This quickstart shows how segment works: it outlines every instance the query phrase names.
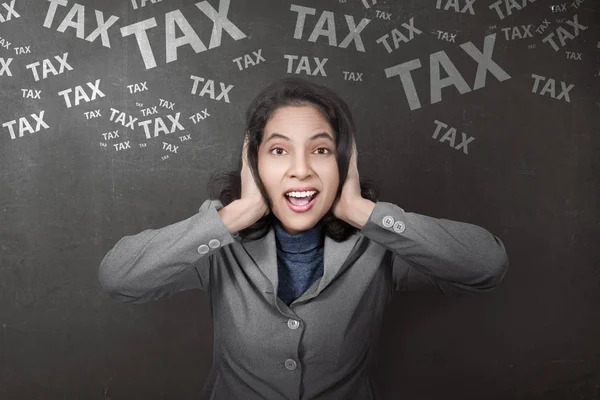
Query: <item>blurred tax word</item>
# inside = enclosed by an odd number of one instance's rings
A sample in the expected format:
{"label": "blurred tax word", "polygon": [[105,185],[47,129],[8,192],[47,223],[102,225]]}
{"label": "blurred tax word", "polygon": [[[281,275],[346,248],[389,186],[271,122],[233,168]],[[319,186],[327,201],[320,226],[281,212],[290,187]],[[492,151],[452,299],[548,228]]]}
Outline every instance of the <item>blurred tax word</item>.
{"label": "blurred tax word", "polygon": [[[178,60],[178,48],[185,45],[190,45],[196,54],[207,50],[206,46],[202,41],[184,14],[179,9],[165,13],[165,51],[167,64]],[[234,24],[228,19],[229,0],[219,0],[219,11],[215,10],[207,1],[196,2],[195,6],[213,22],[210,39],[209,50],[220,46],[223,30],[237,41],[247,36]],[[154,68],[157,64],[148,35],[147,30],[157,27],[157,20],[154,17],[120,28],[122,37],[134,35],[146,69]],[[179,30],[183,35],[179,37],[175,37]],[[199,20],[194,15],[192,21]]]}
{"label": "blurred tax word", "polygon": [[[202,96],[208,94],[211,99],[216,100],[220,100],[223,98],[226,103],[230,103],[228,93],[235,85],[228,85],[226,88],[224,83],[219,82],[221,90],[221,92],[215,99],[215,95],[214,80],[207,80],[199,94],[197,95]],[[191,94],[196,94],[197,92],[199,82],[204,82],[205,78],[192,75],[190,77],[194,82],[191,90]]]}
{"label": "blurred tax word", "polygon": [[356,72],[343,71],[344,75],[344,80],[349,81],[361,81],[362,83],[362,77],[363,73],[358,72],[354,73]]}
{"label": "blurred tax word", "polygon": [[118,130],[117,130],[110,132],[102,133],[102,135],[104,138],[104,140],[111,140],[117,138],[119,138]]}
{"label": "blurred tax word", "polygon": [[40,94],[41,96],[41,90],[21,89],[23,98],[41,99]]}
{"label": "blurred tax word", "polygon": [[200,112],[202,113],[197,113],[188,118],[193,121],[194,124],[196,124],[201,120],[203,120],[211,115],[208,113],[206,107],[205,109]]}
{"label": "blurred tax word", "polygon": [[[40,131],[42,127],[47,130],[50,127],[44,122],[43,118],[45,111],[40,111],[39,115],[35,114],[31,114],[31,117],[35,120],[36,124],[35,130],[31,125],[28,120],[26,116],[19,118],[19,137],[23,137],[24,133],[28,132],[32,134]],[[8,128],[11,139],[16,139],[16,135],[13,126],[18,120],[12,120],[2,124],[2,127]]]}
{"label": "blurred tax word", "polygon": [[[408,24],[402,22],[402,27],[407,28],[409,37],[408,38],[397,29],[395,27],[391,32],[392,37],[394,44],[394,50],[397,50],[399,47],[399,43],[402,42],[406,43],[414,38],[414,36],[422,33],[423,32],[416,28],[413,23],[414,17],[411,17]],[[376,43],[383,43],[389,54],[393,51],[387,41],[390,34],[386,34],[376,40]]]}
{"label": "blurred tax word", "polygon": [[13,76],[9,66],[13,60],[12,58],[9,58],[5,60],[4,58],[0,57],[0,76],[2,76],[5,74],[8,76]]}
{"label": "blurred tax word", "polygon": [[180,141],[186,141],[191,140],[191,134],[187,134],[189,135],[179,136]]}
{"label": "blurred tax word", "polygon": [[[469,86],[444,50],[429,54],[430,93],[430,103],[433,104],[442,101],[441,89],[452,85],[462,94],[485,87],[486,83],[486,76],[488,71],[501,82],[512,77],[493,61],[492,57],[496,33],[485,36],[482,53],[470,41],[459,45],[469,56],[477,62],[477,67],[473,87]],[[411,110],[419,109],[421,105],[411,73],[412,70],[421,68],[421,62],[419,58],[384,69],[387,79],[398,75]],[[448,76],[442,79],[440,75],[440,66]]]}
{"label": "blurred tax word", "polygon": [[[445,134],[438,140],[442,143],[448,141],[450,146],[458,151],[462,148],[464,154],[468,154],[468,144],[476,138],[472,137],[468,137],[464,132],[461,132],[462,138],[461,143],[455,146],[456,136],[457,131],[456,128],[450,127]],[[439,135],[442,128],[449,128],[446,124],[435,119],[434,122],[437,126],[432,136],[433,139],[437,139]]]}
{"label": "blurred tax word", "polygon": [[437,38],[446,41],[455,43],[456,34],[454,34],[438,30],[437,31],[438,35]]}
{"label": "blurred tax word", "polygon": [[99,108],[98,110],[88,111],[90,112],[85,112],[84,114],[86,117],[86,119],[94,119],[102,116]]}
{"label": "blurred tax word", "polygon": [[585,0],[576,0],[572,2],[571,5],[574,8],[579,8],[579,7],[583,2]]}
{"label": "blurred tax word", "polygon": [[16,54],[18,55],[22,54],[26,54],[31,53],[30,46],[24,46],[22,47],[15,47],[14,49]]}
{"label": "blurred tax word", "polygon": [[113,147],[114,145],[116,151],[124,150],[127,149],[131,149],[130,143],[129,141],[125,141],[117,144],[113,144]]}
{"label": "blurred tax word", "polygon": [[[565,102],[570,102],[569,92],[574,86],[574,84],[571,84],[567,87],[564,82],[560,81],[561,87],[561,92],[557,97],[555,94],[555,80],[551,78],[548,78],[534,74],[532,74],[532,78],[535,80],[533,85],[532,92],[540,95],[549,94],[553,98],[559,100],[564,97]],[[542,89],[539,93],[537,91],[540,82],[547,79],[547,80]]]}
{"label": "blurred tax word", "polygon": [[[166,13],[164,18],[165,46],[166,62],[168,63],[178,60],[177,52],[179,47],[189,44],[196,53],[208,50],[183,13],[178,9]],[[75,29],[77,37],[92,42],[101,36],[103,46],[110,48],[109,30],[119,18],[112,15],[106,22],[102,12],[95,9],[96,23],[96,29],[85,38],[85,25],[91,20],[85,16],[85,6],[75,3],[57,28],[58,32],[63,32],[69,27]],[[195,3],[196,7],[212,20],[213,24],[210,40],[209,48],[219,47],[221,43],[222,31],[226,31],[236,41],[247,36],[227,18],[230,0],[219,0],[219,11],[215,10],[207,0]],[[152,17],[120,28],[121,37],[134,36],[146,69],[153,68],[157,65],[147,31],[158,26],[156,18]],[[58,6],[68,6],[67,0],[48,0],[50,4],[43,26],[47,28],[51,28]],[[183,32],[182,36],[176,38],[177,32]]]}
{"label": "blurred tax word", "polygon": [[149,126],[154,120],[153,137],[157,137],[161,133],[168,134],[173,133],[177,130],[181,130],[183,131],[186,129],[179,123],[180,113],[179,111],[175,116],[167,115],[167,117],[172,123],[170,130],[168,128],[162,118],[163,117],[156,117],[153,121],[152,119],[138,122],[138,125],[143,126],[145,135],[147,139],[151,139],[151,134]]}
{"label": "blurred tax word", "polygon": [[376,17],[381,19],[390,20],[391,20],[391,13],[384,12],[377,10],[376,11]]}
{"label": "blurred tax word", "polygon": [[144,117],[150,115],[158,114],[157,107],[158,106],[153,106],[148,108],[147,108],[140,110],[140,111]]}
{"label": "blurred tax word", "polygon": [[[46,79],[50,73],[53,75],[58,75],[64,73],[62,72],[73,70],[73,67],[67,63],[68,51],[61,56],[53,56],[59,64],[58,72],[52,63],[51,59],[44,59],[42,62],[42,79]],[[37,68],[40,64],[40,62],[36,62],[26,65],[26,68],[31,70],[34,80],[36,81],[40,80]]]}
{"label": "blurred tax word", "polygon": [[[115,122],[115,123],[119,123],[125,127],[133,130],[135,129],[134,124],[138,119],[126,114],[126,113],[120,111],[111,107],[110,110],[111,110],[111,114],[109,118],[109,120]],[[125,121],[125,117],[129,117],[129,121],[126,123]],[[115,118],[115,117],[118,113],[118,117]]]}
{"label": "blurred tax word", "polygon": [[505,8],[507,17],[511,15],[513,9],[520,10],[525,7],[529,4],[535,2],[535,0],[521,0],[521,4],[516,0],[498,0],[489,6],[490,9],[494,9],[501,20],[502,19],[506,18],[502,11],[500,6],[504,3]]}
{"label": "blurred tax word", "polygon": [[[362,0],[362,2],[365,8],[370,8],[369,0]],[[377,0],[371,0],[372,5],[376,5],[377,4]],[[347,1],[345,0],[340,0],[340,3],[344,3]]]}
{"label": "blurred tax word", "polygon": [[[93,43],[99,37],[101,37],[102,45],[105,47],[111,48],[108,30],[119,18],[113,15],[105,22],[103,11],[94,10],[96,19],[96,29],[91,32],[86,38],[85,35],[85,21],[89,24],[90,18],[85,19],[85,6],[75,3],[71,8],[58,27],[57,31],[64,33],[68,27],[75,29],[76,37]],[[50,2],[44,22],[43,26],[47,28],[51,28],[58,6],[68,6],[67,0],[47,0]]]}
{"label": "blurred tax word", "polygon": [[135,93],[145,91],[149,90],[148,89],[146,80],[145,82],[137,83],[132,85],[128,85],[127,87],[130,92],[131,93]]}
{"label": "blurred tax word", "polygon": [[173,145],[165,142],[162,142],[163,146],[163,150],[165,150],[169,151],[173,153],[177,153],[178,146]]}
{"label": "blurred tax word", "polygon": [[160,106],[167,109],[174,110],[174,106],[175,104],[174,102],[166,101],[168,100],[159,99],[159,106]]}
{"label": "blurred tax word", "polygon": [[[506,40],[511,40],[527,38],[527,37],[534,38],[530,30],[534,26],[530,24],[528,25],[521,25],[521,29],[518,26],[502,28],[501,30],[504,32]],[[510,36],[508,35],[510,31]]]}
{"label": "blurred tax word", "polygon": [[[105,97],[105,94],[99,90],[100,79],[97,79],[94,84],[88,81],[87,85],[92,91],[90,99],[83,87],[79,85],[74,88],[75,92],[75,106],[79,105],[82,100],[86,102],[90,102],[95,100],[97,95],[100,97]],[[64,96],[64,100],[68,109],[72,107],[69,95],[74,89],[69,88],[58,92],[58,96]]]}
{"label": "blurred tax word", "polygon": [[302,56],[299,62],[295,71],[292,71],[292,68],[294,60],[298,59],[299,56],[295,55],[287,55],[287,54],[283,56],[288,60],[288,64],[287,73],[291,73],[300,74],[300,72],[305,72],[306,75],[311,75],[315,76],[318,72],[323,76],[327,76],[327,75],[324,69],[324,65],[328,60],[328,58],[321,59],[317,57],[313,57],[316,65],[312,73],[308,56]]}
{"label": "blurred tax word", "polygon": [[561,3],[563,4],[555,5],[550,6],[550,8],[553,13],[566,11],[566,3]]}
{"label": "blurred tax word", "polygon": [[548,27],[550,24],[550,22],[546,19],[544,19],[541,24],[540,24],[536,30],[537,33],[540,34],[544,32]]}
{"label": "blurred tax word", "polygon": [[21,16],[14,10],[15,0],[13,0],[9,3],[11,4],[3,3],[2,2],[2,6],[6,9],[6,15],[3,15],[0,11],[0,23],[3,23],[12,19],[12,17],[17,18]]}
{"label": "blurred tax word", "polygon": [[[131,2],[134,10],[142,7],[145,7],[148,2],[148,0],[140,0],[140,4],[139,7],[136,0],[131,0]],[[153,4],[161,2],[163,0],[151,0],[149,1]]]}
{"label": "blurred tax word", "polygon": [[[464,13],[468,10],[470,14],[475,15],[475,12],[473,8],[473,4],[476,0],[466,0],[466,2],[465,6],[461,9],[459,9],[459,0],[445,0],[446,2],[445,7],[444,5],[444,10],[448,11],[451,7],[454,8],[455,13],[456,12]],[[441,6],[442,0],[437,0],[436,5],[436,9],[441,9]]]}
{"label": "blurred tax word", "polygon": [[252,52],[252,55],[257,57],[254,60],[249,54],[245,54],[243,58],[244,62],[244,66],[242,67],[241,63],[242,57],[238,57],[233,60],[232,61],[237,63],[239,70],[247,69],[250,66],[254,66],[260,63],[261,62],[266,62],[266,60],[261,56],[262,49],[259,49],[257,52],[255,51]]}
{"label": "blurred tax word", "polygon": [[[327,37],[329,46],[346,48],[354,41],[357,51],[365,52],[365,48],[360,35],[364,28],[369,24],[370,20],[365,18],[362,19],[358,26],[356,26],[353,15],[344,15],[348,30],[347,36],[338,44],[337,37],[337,31],[335,22],[334,13],[330,11],[323,11],[309,37],[308,41],[315,43],[320,36]],[[293,4],[290,5],[290,10],[298,13],[296,23],[293,39],[302,39],[304,27],[307,15],[315,15],[317,9]]]}
{"label": "blurred tax word", "polygon": [[6,49],[9,49],[11,44],[11,42],[9,42],[5,39],[1,37],[0,38],[0,46],[1,46]]}
{"label": "blurred tax word", "polygon": [[566,53],[567,59],[582,60],[582,53],[576,52],[572,52],[566,51]]}
{"label": "blurred tax word", "polygon": [[562,48],[566,45],[565,39],[571,40],[578,36],[580,32],[589,28],[578,23],[578,16],[579,15],[575,14],[572,20],[567,20],[566,23],[573,27],[573,34],[561,26],[558,27],[555,32],[552,32],[548,35],[542,39],[542,42],[549,43],[556,52],[559,48],[553,39],[556,32]]}

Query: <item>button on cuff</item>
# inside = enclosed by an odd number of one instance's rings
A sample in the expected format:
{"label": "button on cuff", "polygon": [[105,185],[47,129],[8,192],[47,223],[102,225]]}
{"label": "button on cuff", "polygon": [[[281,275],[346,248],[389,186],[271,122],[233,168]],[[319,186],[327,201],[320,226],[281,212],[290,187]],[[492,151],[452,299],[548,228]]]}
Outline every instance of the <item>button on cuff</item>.
{"label": "button on cuff", "polygon": [[388,215],[383,218],[382,221],[383,226],[388,227],[386,228],[392,227],[394,223],[394,219],[392,216]]}
{"label": "button on cuff", "polygon": [[199,246],[197,250],[199,254],[204,254],[208,253],[210,249],[209,248],[206,244],[203,244]]}
{"label": "button on cuff", "polygon": [[396,221],[393,226],[393,228],[395,232],[400,233],[404,232],[406,228],[404,223],[401,221]]}

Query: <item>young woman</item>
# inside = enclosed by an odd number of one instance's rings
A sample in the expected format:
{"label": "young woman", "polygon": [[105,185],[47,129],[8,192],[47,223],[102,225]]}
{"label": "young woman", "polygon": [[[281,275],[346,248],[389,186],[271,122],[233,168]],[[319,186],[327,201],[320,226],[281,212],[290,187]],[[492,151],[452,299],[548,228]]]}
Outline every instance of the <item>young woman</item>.
{"label": "young woman", "polygon": [[197,288],[206,292],[211,309],[214,334],[213,366],[200,398],[213,400],[342,399],[364,400],[381,398],[367,374],[384,311],[395,291],[430,287],[445,293],[489,292],[499,284],[507,271],[508,258],[501,240],[480,226],[411,213],[392,203],[378,201],[376,190],[358,175],[354,120],[346,103],[328,88],[290,77],[274,83],[257,96],[249,108],[238,171],[224,175],[225,188],[203,203],[196,215],[160,229],[151,229],[120,239],[100,264],[99,279],[105,290],[116,300],[138,303],[161,298],[183,290]]}

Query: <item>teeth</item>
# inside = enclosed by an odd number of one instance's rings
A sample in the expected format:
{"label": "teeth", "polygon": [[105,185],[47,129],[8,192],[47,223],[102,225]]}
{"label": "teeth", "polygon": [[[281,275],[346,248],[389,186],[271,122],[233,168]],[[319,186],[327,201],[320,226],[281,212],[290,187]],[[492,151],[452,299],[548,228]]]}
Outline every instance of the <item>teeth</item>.
{"label": "teeth", "polygon": [[297,192],[294,191],[286,193],[287,196],[289,196],[301,198],[311,196],[315,194],[316,192],[317,191],[313,191]]}

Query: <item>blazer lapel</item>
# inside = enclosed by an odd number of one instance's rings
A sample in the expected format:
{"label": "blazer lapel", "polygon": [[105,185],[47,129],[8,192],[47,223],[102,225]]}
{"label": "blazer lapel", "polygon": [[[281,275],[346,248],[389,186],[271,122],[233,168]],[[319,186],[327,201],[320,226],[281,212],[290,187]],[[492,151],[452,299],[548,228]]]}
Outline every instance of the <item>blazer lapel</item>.
{"label": "blazer lapel", "polygon": [[278,282],[277,257],[275,235],[273,227],[271,227],[267,234],[261,238],[247,241],[242,241],[241,243],[253,260],[254,262],[271,283],[273,287],[265,287],[262,291],[271,293],[275,292],[277,288]]}
{"label": "blazer lapel", "polygon": [[[340,242],[337,242],[328,236],[325,236],[324,251],[324,273],[314,294],[311,298],[317,295],[330,284],[332,280],[336,277],[344,263],[348,258],[360,235],[357,231],[344,241]],[[310,293],[304,293],[308,295]]]}
{"label": "blazer lapel", "polygon": [[[307,300],[316,296],[329,285],[339,272],[355,245],[360,235],[359,231],[355,231],[347,240],[341,242],[337,242],[325,234],[324,249],[324,272],[323,276],[295,301]],[[278,271],[276,241],[274,229],[272,226],[267,234],[260,239],[248,241],[242,241],[241,243],[258,267],[272,284],[272,288],[264,288],[263,291],[275,293],[274,299],[276,298],[278,283]]]}

